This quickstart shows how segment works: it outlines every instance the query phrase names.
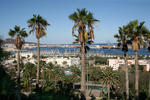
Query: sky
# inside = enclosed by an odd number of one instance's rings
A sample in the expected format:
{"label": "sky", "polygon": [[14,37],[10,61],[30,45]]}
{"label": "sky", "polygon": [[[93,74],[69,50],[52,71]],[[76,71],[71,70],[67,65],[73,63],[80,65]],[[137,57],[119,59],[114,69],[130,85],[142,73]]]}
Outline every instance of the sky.
{"label": "sky", "polygon": [[[70,44],[75,40],[72,36],[72,28],[74,24],[74,22],[69,19],[68,16],[75,12],[77,8],[81,8],[79,9],[85,8],[89,11],[93,13],[95,18],[101,21],[97,23],[94,26],[95,39],[95,43],[113,43],[117,41],[113,37],[115,33],[118,33],[118,27],[121,27],[129,23],[129,21],[137,20],[142,21],[146,21],[145,26],[150,29],[150,0],[0,0],[0,35],[2,39],[11,38],[8,34],[9,30],[14,28],[15,25],[19,25],[22,28],[26,28],[27,32],[29,32],[27,21],[33,17],[33,14],[39,14],[45,19],[46,19],[51,26],[47,27],[47,35],[43,37],[40,39],[41,43],[52,44]],[[35,34],[31,34],[28,38],[25,39],[25,41],[34,42],[36,42]]]}

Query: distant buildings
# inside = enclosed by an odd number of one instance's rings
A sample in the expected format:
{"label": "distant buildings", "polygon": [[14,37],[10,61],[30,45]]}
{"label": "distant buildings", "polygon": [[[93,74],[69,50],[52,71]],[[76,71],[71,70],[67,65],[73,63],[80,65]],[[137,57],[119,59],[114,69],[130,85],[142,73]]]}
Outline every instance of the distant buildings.
{"label": "distant buildings", "polygon": [[80,63],[80,58],[76,57],[78,58],[74,57],[49,57],[45,59],[42,60],[45,61],[46,61],[46,63],[52,62],[51,63],[55,64],[66,67],[66,66],[70,66],[79,65]]}
{"label": "distant buildings", "polygon": [[2,42],[5,44],[14,44],[14,42],[15,40],[11,38],[8,38]]}
{"label": "distant buildings", "polygon": [[[10,51],[16,51],[16,48],[14,44],[15,39],[9,38],[7,38],[7,39],[3,41],[3,46],[2,47],[4,50],[10,52],[8,51],[12,52]],[[36,43],[30,42],[25,42],[25,43],[22,48],[36,48]]]}
{"label": "distant buildings", "polygon": [[[41,58],[41,61],[45,61],[46,63],[50,63],[50,62],[55,65],[60,65],[58,66],[65,67],[76,66],[80,65],[80,58],[78,57],[47,57],[45,58]],[[23,52],[25,53],[20,53],[21,60],[22,58],[24,63],[30,62],[36,64],[36,59],[34,58],[34,54],[33,53]],[[17,54],[13,55],[12,56],[9,60],[7,60],[3,63],[8,66],[11,65],[12,65],[15,63],[13,62],[17,60]]]}
{"label": "distant buildings", "polygon": [[[61,65],[59,66],[66,67],[76,65],[80,65],[80,58],[75,56],[80,56],[80,51],[75,49],[72,51],[67,50],[63,52],[59,52],[62,50],[56,49],[52,50],[41,50],[40,54],[41,56],[45,56],[45,58],[41,58],[41,60],[45,61],[47,63],[51,62],[52,63],[56,65]],[[27,50],[24,49],[20,54],[21,58],[24,58],[23,62],[24,60],[25,64],[26,62],[30,62],[35,63],[36,61],[36,60],[33,56],[37,54],[33,51],[28,51],[28,48],[36,48],[36,43],[30,42],[26,42],[23,46],[23,48],[26,48]],[[123,59],[119,59],[119,58],[117,59],[109,59],[108,61],[108,65],[95,65],[95,61],[93,60],[89,61],[89,66],[93,66],[101,68],[106,68],[104,67],[109,66],[111,67],[115,70],[118,70],[120,66],[121,67],[124,67],[125,64]],[[12,52],[13,51],[16,51],[16,47],[14,45],[14,39],[9,38],[5,40],[4,41],[3,48],[4,50]],[[94,51],[96,52],[89,52],[85,55],[88,57],[93,56],[97,56],[110,58],[117,57],[117,55],[115,54],[105,54],[104,51],[99,51],[101,52]],[[63,49],[66,48],[80,47],[80,45],[72,45],[68,44],[54,45],[41,44],[40,47],[62,47]],[[93,44],[95,45],[90,45],[91,48],[107,48],[108,51],[108,48],[118,48],[114,45],[116,44],[101,44],[103,45],[97,44]],[[144,66],[144,70],[149,71],[150,67],[150,61],[148,60],[139,60],[139,65],[143,65]],[[128,60],[128,66],[136,64],[134,60]],[[16,61],[16,58],[13,58],[13,60],[7,60],[6,63],[11,64],[12,64],[15,59]],[[13,52],[14,55],[15,52]]]}
{"label": "distant buildings", "polygon": [[[125,67],[125,64],[124,59],[123,59],[117,58],[119,59],[110,59],[108,60],[109,64],[109,66],[113,68],[114,70],[118,70],[120,66],[121,67]],[[150,69],[150,60],[139,60],[138,64],[141,65],[145,66],[144,67],[144,70],[147,71],[149,71]],[[134,65],[135,64],[135,60],[127,60],[128,66]]]}

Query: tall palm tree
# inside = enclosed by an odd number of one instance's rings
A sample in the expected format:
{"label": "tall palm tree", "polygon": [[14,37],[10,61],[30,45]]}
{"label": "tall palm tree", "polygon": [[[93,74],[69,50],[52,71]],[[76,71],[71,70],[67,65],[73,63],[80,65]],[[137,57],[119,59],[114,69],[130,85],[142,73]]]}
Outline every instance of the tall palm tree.
{"label": "tall palm tree", "polygon": [[[72,29],[72,34],[75,38],[76,37],[76,43],[80,43],[81,47],[80,46],[81,58],[81,67],[82,71],[81,74],[82,72],[81,77],[81,91],[84,96],[85,96],[86,92],[86,84],[85,86],[86,82],[85,77],[86,70],[85,67],[86,69],[85,64],[85,56],[87,45],[86,47],[87,43],[92,43],[94,38],[94,32],[93,28],[94,30],[93,24],[98,21],[98,20],[94,18],[92,13],[87,11],[84,7],[83,9],[77,9],[77,12],[75,12],[69,16],[69,20],[70,18],[75,23]],[[75,34],[75,30],[77,30],[78,34],[77,35]]]}
{"label": "tall palm tree", "polygon": [[117,40],[118,44],[119,47],[121,45],[122,46],[122,50],[124,54],[124,58],[126,71],[125,70],[126,84],[126,100],[129,100],[129,83],[128,72],[127,59],[126,54],[128,51],[128,45],[129,41],[127,36],[128,32],[128,28],[124,26],[123,27],[119,27],[119,34],[115,34],[114,36]]}
{"label": "tall palm tree", "polygon": [[39,86],[39,72],[40,74],[39,70],[40,56],[40,38],[44,36],[45,35],[46,35],[45,29],[46,31],[47,26],[51,25],[49,24],[48,23],[48,22],[39,15],[35,15],[34,13],[33,17],[34,18],[32,18],[27,21],[29,29],[30,27],[31,29],[29,33],[34,33],[35,32],[36,33],[37,43],[37,70],[36,85],[37,90]]}
{"label": "tall palm tree", "polygon": [[[150,72],[149,72],[149,90],[148,90],[149,94],[148,94],[148,99],[150,100]],[[150,70],[149,70],[150,71]]]}
{"label": "tall palm tree", "polygon": [[100,82],[105,86],[107,87],[108,91],[108,100],[110,100],[110,89],[112,86],[116,87],[119,83],[120,82],[120,78],[119,73],[116,72],[118,71],[114,71],[111,67],[108,67],[102,71],[101,76]]}
{"label": "tall palm tree", "polygon": [[132,21],[127,25],[129,33],[128,36],[130,39],[132,43],[132,49],[135,53],[135,92],[136,90],[135,99],[138,100],[139,100],[139,75],[138,60],[138,51],[140,50],[140,46],[142,45],[144,46],[146,45],[144,41],[143,40],[143,36],[144,32],[143,34],[144,30],[143,32],[144,26],[144,22],[140,22],[139,24],[138,20],[134,20],[136,21]]}
{"label": "tall palm tree", "polygon": [[25,28],[22,28],[21,30],[20,26],[17,26],[17,25],[13,28],[15,29],[9,29],[11,30],[7,33],[12,37],[15,37],[15,39],[14,43],[17,49],[17,79],[18,93],[18,100],[21,100],[20,89],[20,51],[22,47],[22,46],[24,43],[24,38],[28,36],[28,35],[25,30]]}
{"label": "tall palm tree", "polygon": [[[146,41],[148,45],[148,51],[150,54],[150,30],[145,27],[143,27],[142,31],[144,38],[145,42]],[[150,100],[150,72],[149,74],[149,95],[148,96],[149,100]],[[150,70],[149,69],[149,71],[150,71]]]}

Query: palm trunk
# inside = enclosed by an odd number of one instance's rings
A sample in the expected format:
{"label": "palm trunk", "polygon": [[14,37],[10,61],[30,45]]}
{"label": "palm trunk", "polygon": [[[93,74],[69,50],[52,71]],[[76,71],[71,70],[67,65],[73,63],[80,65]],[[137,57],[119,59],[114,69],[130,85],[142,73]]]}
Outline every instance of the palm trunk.
{"label": "palm trunk", "polygon": [[138,62],[138,52],[136,50],[135,55],[135,76],[136,74],[135,79],[135,89],[136,93],[135,98],[137,100],[139,100],[139,81],[138,83],[139,79],[139,75]]}
{"label": "palm trunk", "polygon": [[30,73],[29,82],[29,91],[31,94],[31,75]]}
{"label": "palm trunk", "polygon": [[27,80],[27,91],[29,92],[30,91],[29,84],[29,77]]}
{"label": "palm trunk", "polygon": [[125,66],[126,72],[125,70],[126,80],[126,100],[129,100],[129,84],[128,71],[127,60],[126,53],[124,57],[125,61]]}
{"label": "palm trunk", "polygon": [[48,81],[50,81],[50,73],[51,73],[49,69],[48,77]]}
{"label": "palm trunk", "polygon": [[54,75],[55,85],[56,87],[56,75]]}
{"label": "palm trunk", "polygon": [[109,83],[107,87],[108,91],[108,100],[110,100],[110,87]]}
{"label": "palm trunk", "polygon": [[86,86],[85,73],[86,72],[85,65],[85,52],[84,43],[82,41],[81,46],[81,67],[82,71],[81,76],[81,91],[84,96],[86,96]]}
{"label": "palm trunk", "polygon": [[36,89],[40,88],[39,87],[39,69],[40,57],[40,45],[39,47],[40,43],[40,41],[41,40],[37,39],[37,73],[36,77],[37,75],[36,80]]}
{"label": "palm trunk", "polygon": [[29,91],[31,94],[31,78],[29,78]]}
{"label": "palm trunk", "polygon": [[150,71],[149,74],[149,93],[148,100],[150,100]]}
{"label": "palm trunk", "polygon": [[17,99],[20,100],[21,100],[20,89],[20,50],[18,48],[17,55],[17,89],[18,87],[17,95]]}

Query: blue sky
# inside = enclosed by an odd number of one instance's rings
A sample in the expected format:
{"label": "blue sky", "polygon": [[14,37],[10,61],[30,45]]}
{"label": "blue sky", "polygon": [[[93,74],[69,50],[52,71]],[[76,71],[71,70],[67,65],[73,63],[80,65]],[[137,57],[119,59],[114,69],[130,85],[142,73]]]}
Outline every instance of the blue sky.
{"label": "blue sky", "polygon": [[[100,20],[100,22],[95,24],[95,43],[110,42],[116,42],[116,41],[113,37],[114,34],[118,32],[118,27],[121,26],[128,24],[128,22],[134,20],[138,19],[140,21],[146,21],[145,26],[150,29],[150,0],[0,0],[0,31],[0,35],[3,39],[8,38],[9,38],[8,33],[9,29],[12,29],[15,25],[19,25],[26,28],[28,33],[29,30],[27,26],[27,20],[31,18],[33,14],[39,14],[48,21],[51,25],[47,30],[47,36],[46,36],[40,39],[42,43],[53,44],[68,43],[72,43],[74,39],[72,36],[72,31],[73,21],[69,20],[68,16],[74,12],[78,8],[85,8],[89,11],[93,12],[95,18]],[[31,41],[36,42],[35,34],[29,36],[26,40],[27,41]]]}

